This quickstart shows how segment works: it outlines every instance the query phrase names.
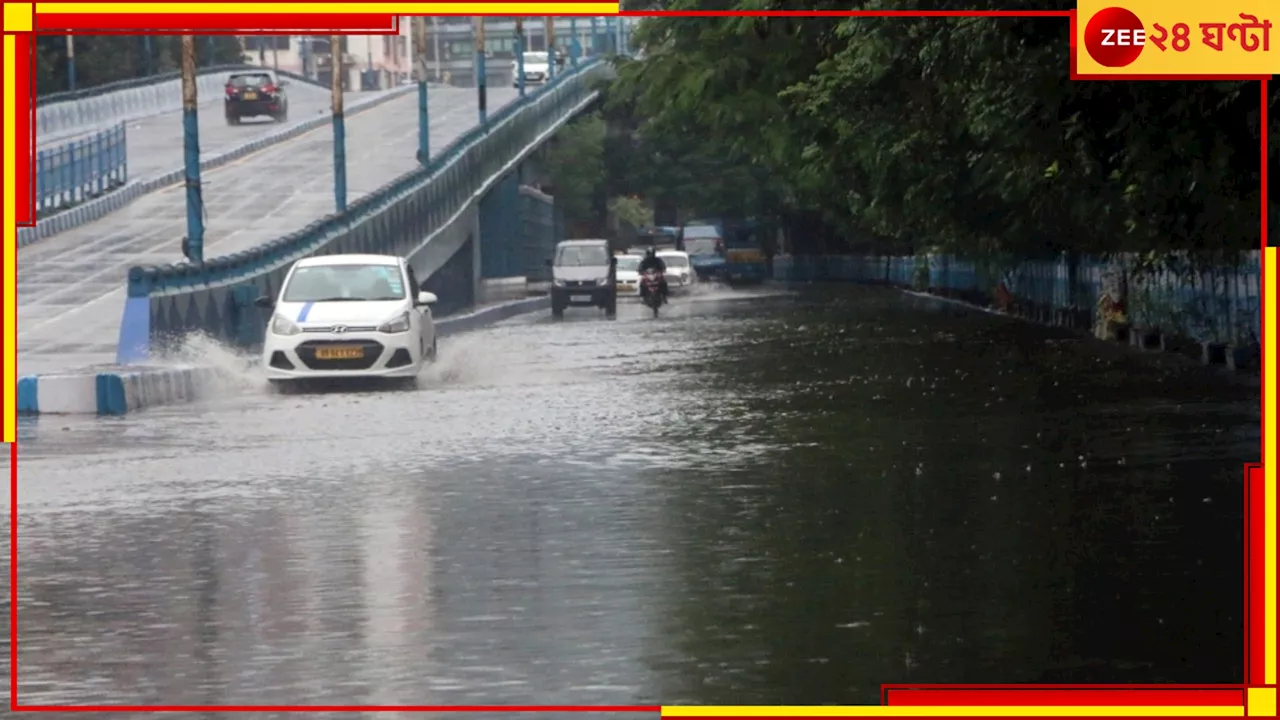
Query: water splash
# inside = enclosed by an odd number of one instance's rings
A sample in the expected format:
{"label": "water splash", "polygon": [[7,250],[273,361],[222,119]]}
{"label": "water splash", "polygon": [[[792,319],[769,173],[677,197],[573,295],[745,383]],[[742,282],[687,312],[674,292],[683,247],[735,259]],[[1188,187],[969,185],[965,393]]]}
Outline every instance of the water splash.
{"label": "water splash", "polygon": [[239,392],[268,392],[269,386],[261,369],[260,354],[225,345],[206,333],[189,334],[160,352],[148,364],[162,367],[191,366],[212,368],[217,372],[216,387],[208,389],[218,393]]}

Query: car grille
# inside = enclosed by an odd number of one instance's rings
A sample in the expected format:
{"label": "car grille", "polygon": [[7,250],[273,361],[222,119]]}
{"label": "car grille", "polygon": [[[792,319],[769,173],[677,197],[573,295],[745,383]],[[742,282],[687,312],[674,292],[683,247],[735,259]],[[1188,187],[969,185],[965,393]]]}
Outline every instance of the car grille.
{"label": "car grille", "polygon": [[303,328],[303,333],[334,333],[336,328],[340,327],[344,328],[343,332],[348,332],[352,333],[359,332],[373,332],[377,330],[376,326],[334,325],[336,326],[325,326],[307,327]]}
{"label": "car grille", "polygon": [[[297,346],[296,351],[299,358],[308,368],[316,370],[361,370],[368,369],[375,364],[385,348],[381,343],[371,340],[354,340],[352,341],[306,341]],[[316,349],[330,347],[351,347],[356,346],[363,348],[363,356],[355,359],[316,359]]]}
{"label": "car grille", "polygon": [[566,281],[566,287],[573,288],[583,288],[585,287],[594,288],[598,285],[593,281]]}

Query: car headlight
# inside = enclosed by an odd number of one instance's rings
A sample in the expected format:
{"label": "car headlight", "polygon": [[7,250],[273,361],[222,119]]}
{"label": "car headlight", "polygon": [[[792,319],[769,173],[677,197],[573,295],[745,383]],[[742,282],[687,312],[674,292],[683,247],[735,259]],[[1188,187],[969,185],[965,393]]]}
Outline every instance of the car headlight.
{"label": "car headlight", "polygon": [[609,278],[607,275],[602,278],[596,280],[597,285],[607,285],[609,282]]}
{"label": "car headlight", "polygon": [[406,311],[397,317],[379,326],[378,331],[383,333],[392,334],[407,332],[410,328],[410,313]]}
{"label": "car headlight", "polygon": [[301,329],[296,323],[281,315],[277,314],[272,317],[271,330],[272,334],[283,336],[291,336],[301,333]]}
{"label": "car headlight", "polygon": [[557,287],[564,287],[567,283],[562,279],[557,278],[553,280],[553,284]]}

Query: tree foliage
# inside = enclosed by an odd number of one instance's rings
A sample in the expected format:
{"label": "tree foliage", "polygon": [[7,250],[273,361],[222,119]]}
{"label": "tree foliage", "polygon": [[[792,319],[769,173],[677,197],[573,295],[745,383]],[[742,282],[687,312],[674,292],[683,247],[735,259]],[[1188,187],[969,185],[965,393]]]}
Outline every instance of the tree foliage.
{"label": "tree foliage", "polygon": [[[181,36],[150,36],[151,57],[148,63],[143,35],[77,35],[74,40],[77,89],[85,89],[118,81],[179,70],[181,61]],[[36,81],[38,95],[69,90],[66,35],[41,35],[36,40]],[[231,36],[202,36],[195,36],[197,63],[202,66],[243,62],[244,56],[238,38]]]}
{"label": "tree foliage", "polygon": [[542,156],[552,186],[547,190],[553,195],[567,222],[577,232],[591,232],[586,229],[602,225],[606,197],[604,151],[606,128],[605,120],[596,112],[579,118],[560,130]]}
{"label": "tree foliage", "polygon": [[[1069,79],[1069,23],[1063,18],[816,18],[812,17],[648,17],[634,37],[644,59],[622,64],[609,98],[609,115],[629,119],[636,138],[619,191],[678,196],[691,213],[724,215],[773,213],[790,219],[794,240],[820,252],[819,237],[838,237],[841,245],[903,250],[929,245],[965,253],[1033,255],[1058,251],[1107,252],[1126,250],[1217,252],[1259,246],[1259,91],[1256,82],[1074,82]],[[840,2],[786,2],[786,9],[1009,9],[997,0],[860,0]],[[743,10],[781,9],[777,0],[741,0],[717,5]],[[697,0],[669,0],[672,10],[705,9]],[[1071,0],[1051,0],[1035,9],[1071,9]]]}

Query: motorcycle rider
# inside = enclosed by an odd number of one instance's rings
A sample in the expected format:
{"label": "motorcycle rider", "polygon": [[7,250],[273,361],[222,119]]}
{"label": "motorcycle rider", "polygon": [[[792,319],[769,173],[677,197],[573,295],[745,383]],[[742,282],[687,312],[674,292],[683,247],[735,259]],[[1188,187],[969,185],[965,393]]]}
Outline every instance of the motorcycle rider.
{"label": "motorcycle rider", "polygon": [[667,304],[668,294],[668,285],[665,277],[666,265],[656,254],[656,248],[651,247],[647,251],[638,268],[638,272],[642,274],[650,270],[656,270],[659,274],[659,285],[663,304]]}

